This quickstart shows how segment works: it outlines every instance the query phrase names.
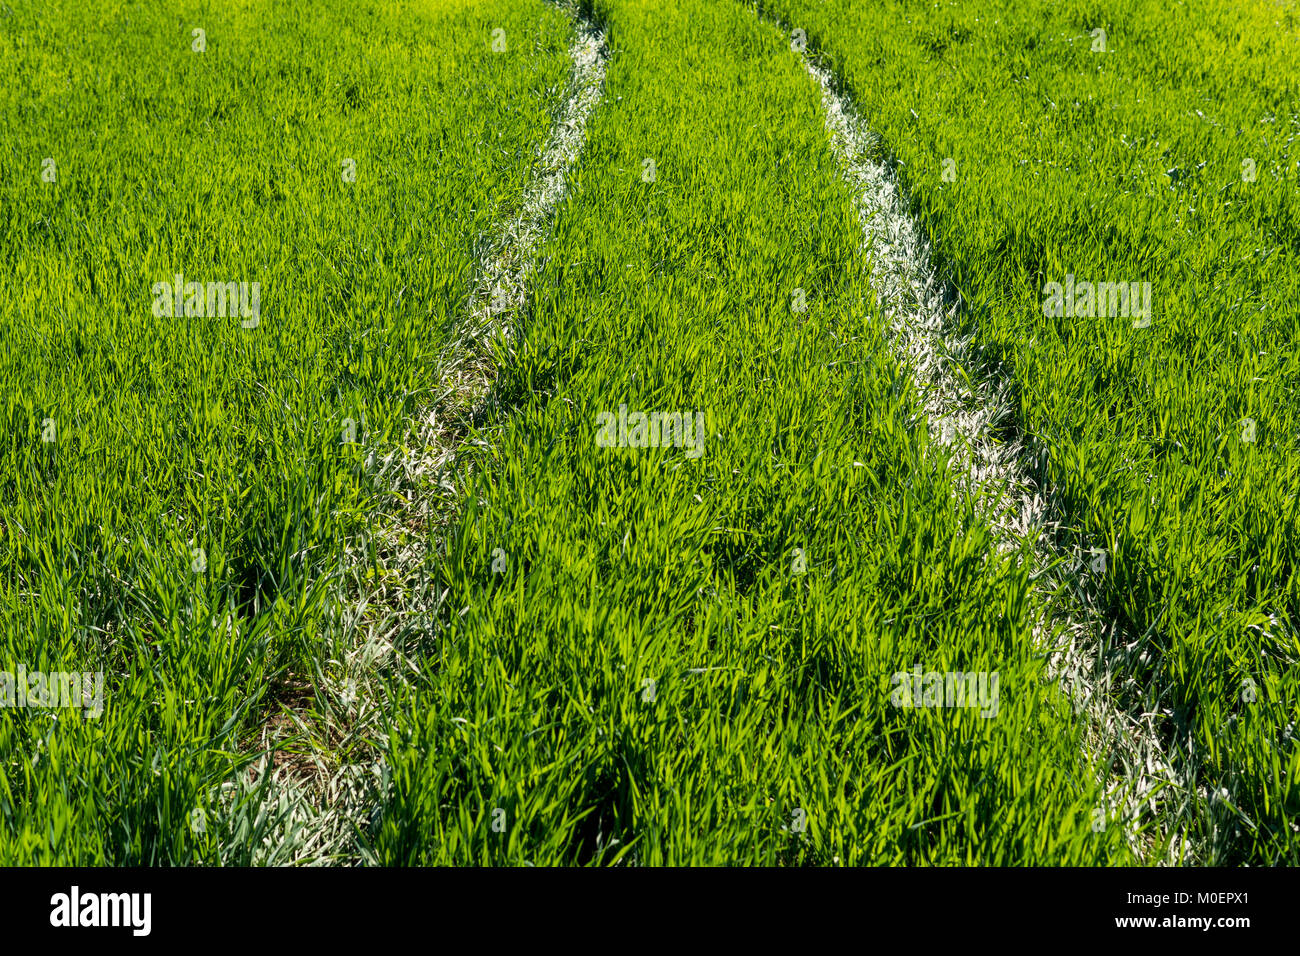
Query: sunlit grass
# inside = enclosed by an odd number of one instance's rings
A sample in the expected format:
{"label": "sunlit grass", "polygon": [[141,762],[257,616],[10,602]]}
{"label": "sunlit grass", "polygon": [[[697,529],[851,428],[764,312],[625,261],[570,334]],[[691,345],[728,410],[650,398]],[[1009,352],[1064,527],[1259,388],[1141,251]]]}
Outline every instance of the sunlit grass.
{"label": "sunlit grass", "polygon": [[[472,5],[244,3],[194,17],[134,4],[18,3],[0,25],[1,168],[0,301],[7,303],[0,348],[0,669],[105,671],[105,714],[84,721],[78,711],[6,710],[0,717],[0,862],[175,863],[247,858],[249,844],[230,850],[215,826],[196,834],[189,816],[232,771],[269,707],[274,680],[289,670],[311,673],[334,612],[332,585],[344,544],[382,501],[363,464],[368,450],[403,436],[409,415],[438,384],[438,356],[466,299],[481,238],[520,195],[568,69],[568,19],[548,4],[484,1]],[[189,281],[260,282],[260,323],[249,329],[239,317],[155,317],[153,285],[178,273]],[[507,51],[492,52],[492,30],[506,30]],[[342,442],[351,419],[357,443]]]}
{"label": "sunlit grass", "polygon": [[[762,5],[806,34],[841,78],[896,166],[962,298],[990,367],[1010,377],[1018,392],[1019,422],[1066,521],[1082,542],[1108,551],[1108,572],[1097,583],[1105,609],[1130,647],[1110,664],[1141,688],[1141,709],[1162,715],[1166,742],[1192,781],[1191,835],[1206,863],[1295,863],[1300,857],[1300,754],[1293,733],[1300,700],[1300,271],[1299,106],[1300,21],[1294,4],[1021,3],[1017,5],[780,0]],[[1151,282],[1154,302],[1149,328],[1122,317],[1044,316],[1044,284],[1065,281],[1068,273],[1081,280]],[[955,182],[942,178],[945,159],[955,162]]]}

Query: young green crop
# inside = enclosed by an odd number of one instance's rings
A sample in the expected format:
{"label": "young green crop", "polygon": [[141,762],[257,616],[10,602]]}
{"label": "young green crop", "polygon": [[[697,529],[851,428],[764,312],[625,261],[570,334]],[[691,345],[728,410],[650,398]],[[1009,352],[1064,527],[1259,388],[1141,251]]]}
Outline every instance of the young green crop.
{"label": "young green crop", "polygon": [[[1300,713],[1300,349],[1300,194],[1293,141],[1300,130],[1295,81],[1300,72],[1300,12],[1293,3],[1025,3],[1015,4],[764,0],[763,10],[800,29],[842,81],[910,191],[912,202],[966,304],[963,314],[991,368],[1011,377],[1018,397],[1019,427],[1036,444],[1033,455],[1071,535],[1109,555],[1098,598],[1118,629],[1107,665],[1138,711],[1161,715],[1166,746],[1190,781],[1187,814],[1170,828],[1187,828],[1201,862],[1270,864],[1300,860],[1300,756],[1293,730]],[[1080,300],[1066,315],[1046,315],[1047,285],[1075,281],[1150,283],[1151,316],[1116,315]]]}
{"label": "young green crop", "polygon": [[[258,1],[188,19],[132,5],[18,2],[0,24],[0,169],[0,301],[7,303],[0,335],[0,670],[104,672],[103,716],[83,719],[79,710],[5,709],[0,715],[0,863],[150,864],[249,860],[259,837],[190,825],[215,787],[249,758],[239,755],[275,702],[277,678],[309,670],[337,608],[331,585],[345,543],[380,503],[365,464],[368,451],[401,439],[409,416],[439,385],[439,360],[467,300],[482,236],[513,211],[568,70],[569,19],[548,3],[487,0],[429,7]],[[186,283],[259,283],[257,307],[198,316],[166,307],[176,274]]]}
{"label": "young green crop", "polygon": [[[427,537],[426,565],[395,572],[369,553],[374,578],[423,584],[396,597],[404,640],[387,688],[364,702],[381,727],[384,785],[358,855],[376,863],[1104,864],[1135,860],[1083,738],[1031,632],[1038,610],[1025,555],[1004,554],[930,437],[910,380],[887,339],[855,208],[826,134],[819,94],[783,29],[799,26],[880,136],[956,288],[988,374],[1010,379],[1035,476],[1054,492],[1062,544],[1105,549],[1099,615],[1117,624],[1106,660],[1126,704],[1163,716],[1166,747],[1193,785],[1143,858],[1163,857],[1185,829],[1202,862],[1296,863],[1300,470],[1295,76],[1300,62],[1294,6],[1029,3],[1012,12],[915,0],[745,2],[594,0],[613,52],[604,95],[509,343],[499,342],[494,392],[460,451],[457,502],[403,532]],[[568,74],[569,18],[540,0],[401,6],[253,2],[198,19],[65,1],[15,5],[1,23],[0,300],[8,303],[0,350],[0,671],[104,671],[104,713],[13,707],[0,711],[0,864],[168,864],[302,860],[319,842],[257,792],[233,810],[213,795],[251,760],[270,712],[327,667],[344,620],[364,632],[376,610],[341,592],[343,556],[401,511],[373,461],[406,440],[454,384],[443,374],[493,233],[515,215]],[[1046,286],[1080,280],[1150,284],[1151,317],[1045,313]],[[913,671],[981,675],[980,706],[898,706]],[[257,306],[186,316],[184,282],[258,284]]]}

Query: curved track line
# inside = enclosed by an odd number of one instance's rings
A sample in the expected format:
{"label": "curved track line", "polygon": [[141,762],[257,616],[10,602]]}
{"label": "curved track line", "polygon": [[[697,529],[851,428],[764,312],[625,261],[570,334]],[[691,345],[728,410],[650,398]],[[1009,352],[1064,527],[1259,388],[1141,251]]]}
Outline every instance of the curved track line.
{"label": "curved track line", "polygon": [[[446,521],[456,500],[451,474],[456,448],[489,397],[495,376],[494,341],[510,342],[514,324],[527,306],[526,281],[535,267],[537,252],[568,189],[568,175],[584,149],[587,122],[600,99],[608,54],[603,31],[584,17],[577,3],[563,2],[577,33],[568,51],[574,68],[564,101],[514,215],[481,241],[483,251],[463,321],[436,366],[443,385],[423,421],[413,420],[404,448],[368,453],[364,468],[379,486],[389,485],[400,503],[344,555],[340,640],[332,664],[342,664],[343,677],[321,674],[321,690],[338,720],[326,729],[334,750],[352,750],[353,759],[333,772],[315,751],[292,772],[275,771],[261,806],[269,808],[280,843],[309,831],[305,847],[309,861],[365,857],[355,844],[354,824],[359,824],[388,785],[386,763],[368,742],[386,737],[380,706],[384,679],[402,680],[417,669],[404,654],[426,632],[441,600],[429,587],[425,534],[410,535],[411,526],[427,528]],[[228,801],[239,791],[251,792],[259,781],[240,780],[223,786]],[[379,564],[385,573],[380,580],[367,573]],[[275,840],[267,839],[266,855],[276,855]],[[267,750],[274,741],[264,728],[262,743]],[[266,772],[263,758],[256,776]]]}
{"label": "curved track line", "polygon": [[1081,597],[1086,557],[1056,549],[1051,536],[1060,526],[1050,518],[1047,500],[1024,467],[1025,450],[1019,441],[1001,442],[995,437],[1012,410],[1007,381],[978,380],[967,373],[976,366],[970,359],[971,336],[960,337],[953,329],[959,307],[934,267],[923,229],[909,214],[905,194],[891,168],[870,158],[877,140],[859,119],[831,75],[802,51],[804,66],[820,86],[827,130],[856,204],[872,266],[871,281],[898,357],[911,374],[934,441],[947,448],[958,490],[990,521],[1001,551],[1031,553],[1031,570],[1041,602],[1032,628],[1036,646],[1049,655],[1049,669],[1086,720],[1087,749],[1107,791],[1106,820],[1121,814],[1130,848],[1144,861],[1153,854],[1138,832],[1147,809],[1158,847],[1171,843],[1155,810],[1163,792],[1184,790],[1186,784],[1165,754],[1152,714],[1134,712],[1115,706],[1110,672],[1102,666],[1106,625]]}

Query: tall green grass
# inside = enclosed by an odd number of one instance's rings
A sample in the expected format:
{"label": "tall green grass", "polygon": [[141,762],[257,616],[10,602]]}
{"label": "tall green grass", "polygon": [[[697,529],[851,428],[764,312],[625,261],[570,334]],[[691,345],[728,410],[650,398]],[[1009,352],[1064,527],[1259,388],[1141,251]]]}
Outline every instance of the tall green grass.
{"label": "tall green grass", "polygon": [[[1288,4],[1030,2],[1016,7],[853,0],[742,2],[594,0],[612,50],[606,89],[486,409],[460,450],[457,506],[424,526],[437,615],[408,622],[414,670],[376,696],[387,785],[361,835],[363,859],[381,863],[1103,864],[1134,861],[1121,827],[1097,827],[1106,768],[1088,765],[1077,719],[1047,676],[1026,562],[997,550],[991,530],[956,489],[882,329],[855,210],[827,140],[818,92],[771,16],[804,29],[879,135],[960,294],[988,372],[1009,377],[1037,476],[1054,489],[1064,540],[1108,551],[1096,592],[1122,643],[1106,655],[1125,692],[1162,717],[1166,747],[1194,784],[1186,820],[1205,862],[1295,862],[1300,425],[1296,246],[1296,11]],[[340,558],[391,501],[366,461],[403,441],[413,415],[435,401],[485,238],[514,211],[568,75],[568,18],[540,0],[389,4],[242,3],[206,13],[61,2],[15,4],[1,23],[0,302],[0,671],[104,671],[104,715],[37,708],[0,710],[0,864],[170,864],[266,861],[267,791],[228,808],[213,793],[250,761],[269,715],[323,667],[340,621]],[[1153,322],[1043,315],[1043,285],[1067,277],[1152,283]],[[154,316],[152,285],[181,272],[188,281],[260,282],[261,319]],[[998,674],[997,710],[895,707],[892,676],[912,670]],[[704,415],[701,447],[605,447],[597,423],[618,411]],[[1092,28],[1105,28],[1107,52],[1092,53]],[[195,809],[222,817],[196,829]]]}
{"label": "tall green grass", "polygon": [[[189,826],[191,813],[242,763],[288,672],[310,673],[336,610],[330,591],[344,544],[380,503],[364,464],[367,450],[401,439],[409,416],[439,385],[438,360],[467,297],[480,240],[518,201],[567,73],[568,18],[544,2],[374,3],[245,2],[202,10],[81,1],[13,4],[0,24],[0,202],[0,297],[7,317],[0,330],[0,671],[104,671],[106,706],[98,720],[74,710],[6,709],[0,713],[0,863],[145,864],[249,860],[257,840]],[[154,317],[152,286],[177,272],[188,280],[260,282],[260,326],[246,329],[239,318]],[[346,418],[355,422],[357,444],[343,444]],[[494,29],[505,30],[506,51],[492,51]],[[355,183],[344,178],[345,160],[355,162]]]}
{"label": "tall green grass", "polygon": [[[949,3],[764,0],[761,7],[799,29],[840,78],[896,167],[954,283],[990,367],[1010,377],[1018,396],[1019,426],[1035,443],[1035,459],[1073,536],[1108,553],[1107,573],[1097,583],[1104,610],[1121,628],[1109,662],[1118,686],[1140,688],[1138,707],[1160,716],[1167,748],[1191,780],[1190,833],[1204,863],[1296,863],[1300,858],[1300,754],[1293,731],[1300,709],[1300,200],[1296,139],[1300,131],[1300,11],[1294,3],[1108,2]],[[1044,316],[1044,285],[1073,274],[1080,280],[1150,282],[1153,290],[1152,322],[1145,329],[1122,317]],[[955,162],[956,181],[944,181],[945,159]]]}

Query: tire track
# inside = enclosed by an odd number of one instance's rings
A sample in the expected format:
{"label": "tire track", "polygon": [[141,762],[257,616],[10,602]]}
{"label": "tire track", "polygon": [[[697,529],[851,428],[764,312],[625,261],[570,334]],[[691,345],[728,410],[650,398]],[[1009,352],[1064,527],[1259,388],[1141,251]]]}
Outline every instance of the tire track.
{"label": "tire track", "polygon": [[[520,200],[518,212],[480,240],[479,264],[461,324],[435,366],[442,386],[422,417],[414,418],[402,447],[367,452],[364,468],[370,478],[399,504],[377,515],[374,525],[344,554],[338,632],[327,656],[336,673],[317,672],[315,682],[328,704],[328,726],[310,734],[295,714],[291,727],[302,739],[325,739],[331,751],[350,755],[341,768],[331,769],[319,748],[269,772],[263,757],[251,778],[229,781],[221,788],[225,805],[255,799],[266,822],[258,858],[281,863],[367,859],[356,833],[389,786],[388,767],[373,742],[387,739],[384,705],[390,682],[404,682],[419,670],[412,660],[433,623],[442,599],[432,586],[428,568],[428,532],[449,522],[457,503],[452,476],[457,448],[490,407],[497,363],[511,355],[514,330],[527,308],[527,283],[558,206],[568,193],[569,175],[584,149],[587,123],[601,98],[608,53],[604,32],[573,2],[560,2],[573,21],[575,37],[568,50],[573,67],[565,98]],[[262,731],[262,747],[268,752],[291,725],[288,721]]]}
{"label": "tire track", "polygon": [[[1087,570],[1105,555],[1060,544],[1063,529],[1048,504],[1050,496],[1034,483],[1025,461],[1031,457],[1020,437],[1001,442],[1014,408],[1009,381],[980,377],[972,353],[972,335],[955,331],[960,299],[952,295],[935,268],[923,228],[909,215],[905,192],[892,168],[871,158],[878,142],[829,72],[814,61],[812,51],[791,45],[820,89],[827,132],[858,211],[872,265],[871,282],[898,358],[910,373],[933,440],[946,450],[957,488],[991,524],[1000,551],[1028,555],[1035,594],[1034,645],[1049,658],[1049,669],[1084,720],[1087,754],[1106,791],[1106,806],[1097,808],[1108,822],[1119,817],[1130,849],[1144,862],[1188,862],[1187,829],[1166,822],[1182,818],[1189,786],[1165,752],[1157,724],[1164,715],[1151,712],[1118,681],[1108,661],[1117,642],[1115,623],[1106,621],[1087,593]],[[757,15],[783,29],[787,26],[760,7]],[[1140,641],[1134,640],[1119,651],[1133,653]]]}

